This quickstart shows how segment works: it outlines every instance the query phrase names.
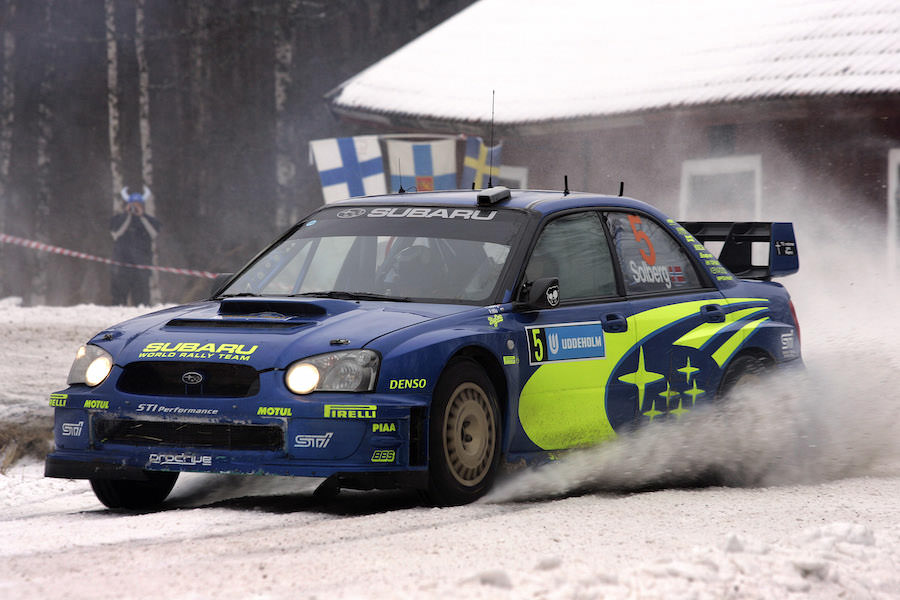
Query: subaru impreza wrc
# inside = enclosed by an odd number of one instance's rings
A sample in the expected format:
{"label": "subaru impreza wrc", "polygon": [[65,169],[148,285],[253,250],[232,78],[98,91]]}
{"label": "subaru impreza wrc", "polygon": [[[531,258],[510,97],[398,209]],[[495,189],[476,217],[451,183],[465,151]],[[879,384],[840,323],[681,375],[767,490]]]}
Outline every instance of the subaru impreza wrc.
{"label": "subaru impreza wrc", "polygon": [[565,450],[600,444],[648,422],[674,420],[721,397],[745,375],[800,364],[800,329],[788,292],[770,279],[798,271],[797,246],[790,222],[676,222],[649,204],[622,196],[493,188],[484,190],[414,193],[357,198],[319,208],[296,224],[205,300],[154,312],[102,330],[78,350],[64,389],[52,394],[55,450],[45,459],[46,476],[88,479],[101,503],[114,508],[147,508],[163,503],[181,471],[323,477],[322,490],[418,487],[436,504],[470,503],[489,491],[502,464],[539,462]]}

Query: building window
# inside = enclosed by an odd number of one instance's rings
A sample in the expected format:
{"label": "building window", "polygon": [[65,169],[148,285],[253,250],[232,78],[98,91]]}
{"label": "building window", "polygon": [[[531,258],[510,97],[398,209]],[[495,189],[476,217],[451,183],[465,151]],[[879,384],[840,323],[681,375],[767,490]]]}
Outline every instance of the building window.
{"label": "building window", "polygon": [[889,265],[892,273],[896,270],[898,263],[898,245],[900,245],[900,148],[889,150],[888,161],[888,168],[887,205],[888,221],[887,240]]}
{"label": "building window", "polygon": [[496,186],[503,186],[515,189],[527,189],[528,185],[528,168],[524,166],[519,166],[501,165],[499,175],[492,183]]}
{"label": "building window", "polygon": [[734,125],[720,125],[708,127],[707,131],[709,144],[710,156],[714,157],[729,156],[735,154],[736,140],[736,129]]}
{"label": "building window", "polygon": [[759,220],[761,213],[761,155],[742,155],[707,159],[689,160],[682,163],[682,172],[679,209],[679,219],[744,221]]}

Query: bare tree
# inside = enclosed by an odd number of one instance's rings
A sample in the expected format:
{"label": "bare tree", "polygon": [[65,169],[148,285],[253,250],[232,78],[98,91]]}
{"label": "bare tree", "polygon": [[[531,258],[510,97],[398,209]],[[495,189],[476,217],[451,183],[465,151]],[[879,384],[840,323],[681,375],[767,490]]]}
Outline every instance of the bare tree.
{"label": "bare tree", "polygon": [[[139,102],[139,123],[142,169],[143,184],[152,189],[153,183],[153,161],[151,137],[149,77],[145,48],[145,0],[135,0],[135,49],[138,72]],[[151,215],[155,213],[155,206],[152,196],[147,202],[147,208]]]}
{"label": "bare tree", "polygon": [[[43,17],[47,48],[41,82],[39,87],[37,109],[38,115],[37,160],[36,164],[35,238],[40,241],[47,241],[52,194],[50,161],[50,150],[52,142],[54,114],[51,101],[55,80],[55,62],[57,51],[56,40],[53,29],[54,1],[50,0],[46,4]],[[35,267],[32,277],[32,285],[29,303],[33,305],[41,305],[46,303],[49,277],[47,271],[49,261],[46,253],[38,253],[35,257]]]}
{"label": "bare tree", "polygon": [[114,212],[119,210],[119,191],[123,188],[122,165],[122,154],[119,140],[120,118],[118,92],[118,57],[116,35],[115,12],[115,0],[105,0],[107,56],[107,96],[110,169],[112,182],[112,206]]}
{"label": "bare tree", "polygon": [[[149,76],[145,48],[145,0],[135,0],[135,52],[138,71],[139,103],[139,125],[141,154],[142,176],[144,186],[152,190],[153,186],[153,160],[151,138]],[[161,297],[159,286],[159,275],[157,271],[152,271],[150,279],[150,301],[154,304],[160,303]],[[150,193],[145,199],[147,212],[151,215],[156,215],[154,194]],[[154,239],[152,254],[152,264],[156,265],[158,261],[158,250]]]}
{"label": "bare tree", "polygon": [[296,169],[293,153],[294,145],[293,124],[294,116],[290,114],[286,107],[289,94],[292,86],[293,40],[291,21],[296,15],[299,4],[298,0],[291,0],[285,4],[280,5],[287,14],[278,14],[274,21],[274,80],[275,104],[276,195],[277,202],[275,224],[280,229],[299,218],[295,189]]}
{"label": "bare tree", "polygon": [[[0,91],[0,232],[5,232],[6,228],[5,208],[9,203],[8,195],[10,174],[10,165],[12,150],[12,138],[14,118],[15,84],[13,66],[15,55],[16,40],[12,25],[16,11],[16,0],[8,0],[6,7],[6,13],[2,18],[5,26],[2,38],[2,71],[0,75],[2,81]],[[0,246],[0,255],[3,251],[2,244]],[[6,292],[0,288],[0,293]]]}
{"label": "bare tree", "polygon": [[[16,0],[8,0],[6,13],[2,18],[7,25],[4,29],[2,40],[3,55],[2,74],[2,89],[0,89],[0,199],[4,196],[9,182],[10,164],[12,149],[12,135],[14,120],[15,85],[13,66],[15,58],[16,40],[13,27],[11,25],[15,17],[16,9]],[[2,202],[0,202],[0,223],[2,223]]]}

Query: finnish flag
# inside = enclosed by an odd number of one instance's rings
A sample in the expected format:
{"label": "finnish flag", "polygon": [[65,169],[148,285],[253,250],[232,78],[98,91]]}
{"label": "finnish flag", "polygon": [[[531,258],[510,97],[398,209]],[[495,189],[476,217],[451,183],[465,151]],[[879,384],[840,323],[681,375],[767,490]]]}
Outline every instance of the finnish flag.
{"label": "finnish flag", "polygon": [[444,140],[418,141],[388,140],[386,144],[390,177],[391,192],[397,192],[401,187],[408,191],[427,191],[456,189],[456,139],[442,139]]}
{"label": "finnish flag", "polygon": [[310,141],[311,151],[319,173],[322,185],[324,200],[326,204],[352,197],[386,193],[384,169],[378,135],[347,138],[334,138]]}

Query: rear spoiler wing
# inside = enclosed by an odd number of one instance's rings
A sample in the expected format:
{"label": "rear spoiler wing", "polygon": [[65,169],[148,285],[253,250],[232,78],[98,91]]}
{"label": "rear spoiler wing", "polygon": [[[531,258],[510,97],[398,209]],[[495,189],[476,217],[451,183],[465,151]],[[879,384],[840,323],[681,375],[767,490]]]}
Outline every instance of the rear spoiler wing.
{"label": "rear spoiler wing", "polygon": [[[780,222],[701,222],[681,222],[680,224],[704,245],[708,241],[724,243],[718,257],[719,262],[739,278],[764,280],[796,273],[799,268],[796,242],[792,223]],[[763,253],[759,250],[753,252],[754,244],[764,244],[768,245],[767,264],[754,264],[754,254],[758,260]]]}

